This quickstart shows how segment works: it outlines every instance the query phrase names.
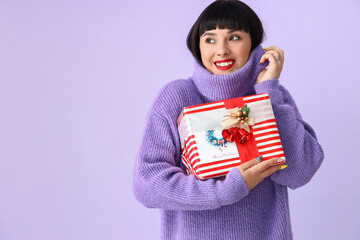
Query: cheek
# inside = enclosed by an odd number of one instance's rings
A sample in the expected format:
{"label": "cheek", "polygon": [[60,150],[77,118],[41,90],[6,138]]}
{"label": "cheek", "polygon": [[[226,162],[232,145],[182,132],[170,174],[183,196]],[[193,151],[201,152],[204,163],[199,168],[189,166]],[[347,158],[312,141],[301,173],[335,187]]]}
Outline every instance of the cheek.
{"label": "cheek", "polygon": [[252,49],[248,48],[242,48],[240,52],[240,58],[243,59],[241,60],[246,62],[248,59],[251,51],[250,50]]}
{"label": "cheek", "polygon": [[208,57],[208,50],[204,47],[200,47],[200,51],[201,57],[203,61],[206,61]]}
{"label": "cheek", "polygon": [[248,56],[250,52],[251,48],[248,46],[244,44],[240,49],[241,55],[244,56]]}
{"label": "cheek", "polygon": [[205,64],[205,62],[209,62],[212,59],[214,51],[213,47],[211,45],[203,43],[200,43],[199,47],[200,51],[201,59],[202,59],[204,66]]}
{"label": "cheek", "polygon": [[211,54],[210,54],[206,51],[202,51],[201,54],[201,59],[203,64],[206,68],[210,68],[212,64],[211,60],[212,58],[211,59]]}
{"label": "cheek", "polygon": [[211,57],[207,54],[204,54],[203,59],[205,65],[205,63],[206,61],[206,64],[210,64]]}

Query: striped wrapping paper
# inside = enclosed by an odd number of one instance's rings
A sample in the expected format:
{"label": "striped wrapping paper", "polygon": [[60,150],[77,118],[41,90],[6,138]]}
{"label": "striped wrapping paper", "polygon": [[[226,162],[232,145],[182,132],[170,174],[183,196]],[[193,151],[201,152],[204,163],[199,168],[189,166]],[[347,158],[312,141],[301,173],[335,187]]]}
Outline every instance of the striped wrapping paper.
{"label": "striped wrapping paper", "polygon": [[[178,119],[178,129],[181,142],[182,152],[182,160],[187,170],[187,174],[192,174],[201,180],[218,177],[225,175],[233,168],[262,154],[264,161],[278,156],[282,159],[278,164],[285,162],[285,157],[272,108],[269,95],[266,93],[239,98],[230,99],[199,105],[187,107],[184,108]],[[237,107],[242,108],[246,103],[250,110],[249,117],[255,118],[255,124],[250,128],[254,138],[243,144],[236,142],[230,143],[223,140],[221,133],[223,129],[221,123],[225,115],[229,115],[229,109]]]}

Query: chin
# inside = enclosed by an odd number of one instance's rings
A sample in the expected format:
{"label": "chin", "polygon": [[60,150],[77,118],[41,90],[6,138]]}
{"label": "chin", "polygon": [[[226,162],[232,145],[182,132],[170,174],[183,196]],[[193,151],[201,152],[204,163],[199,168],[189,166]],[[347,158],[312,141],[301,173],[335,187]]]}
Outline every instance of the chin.
{"label": "chin", "polygon": [[214,69],[214,71],[211,71],[213,75],[221,75],[230,74],[237,71],[239,68],[235,69],[223,70]]}

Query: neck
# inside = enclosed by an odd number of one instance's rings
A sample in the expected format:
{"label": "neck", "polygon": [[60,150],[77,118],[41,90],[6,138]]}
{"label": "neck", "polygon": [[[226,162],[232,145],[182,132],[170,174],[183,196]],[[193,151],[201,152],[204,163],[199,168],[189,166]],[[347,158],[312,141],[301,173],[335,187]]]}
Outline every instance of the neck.
{"label": "neck", "polygon": [[257,76],[261,70],[262,70],[267,66],[267,62],[260,64],[259,63],[261,57],[265,52],[260,44],[251,53],[248,60],[245,65],[236,71],[230,74],[218,75],[214,75],[206,69],[200,65],[196,60],[195,64],[195,68],[193,77],[193,81],[195,85],[203,97],[206,102],[218,101],[230,98],[240,97],[250,95],[255,93],[254,88],[256,81]]}

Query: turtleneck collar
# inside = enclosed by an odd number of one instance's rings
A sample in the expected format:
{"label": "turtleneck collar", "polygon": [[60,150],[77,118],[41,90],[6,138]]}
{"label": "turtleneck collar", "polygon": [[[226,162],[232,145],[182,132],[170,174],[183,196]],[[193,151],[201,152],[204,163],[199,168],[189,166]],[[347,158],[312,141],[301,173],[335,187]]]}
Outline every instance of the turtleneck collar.
{"label": "turtleneck collar", "polygon": [[248,60],[245,65],[235,72],[229,74],[219,75],[214,75],[195,61],[195,68],[192,80],[197,88],[204,98],[206,102],[218,101],[226,99],[245,96],[250,95],[255,93],[254,87],[258,73],[262,70],[268,65],[267,60],[264,64],[259,64],[260,58],[265,52],[260,44],[251,52]]}

